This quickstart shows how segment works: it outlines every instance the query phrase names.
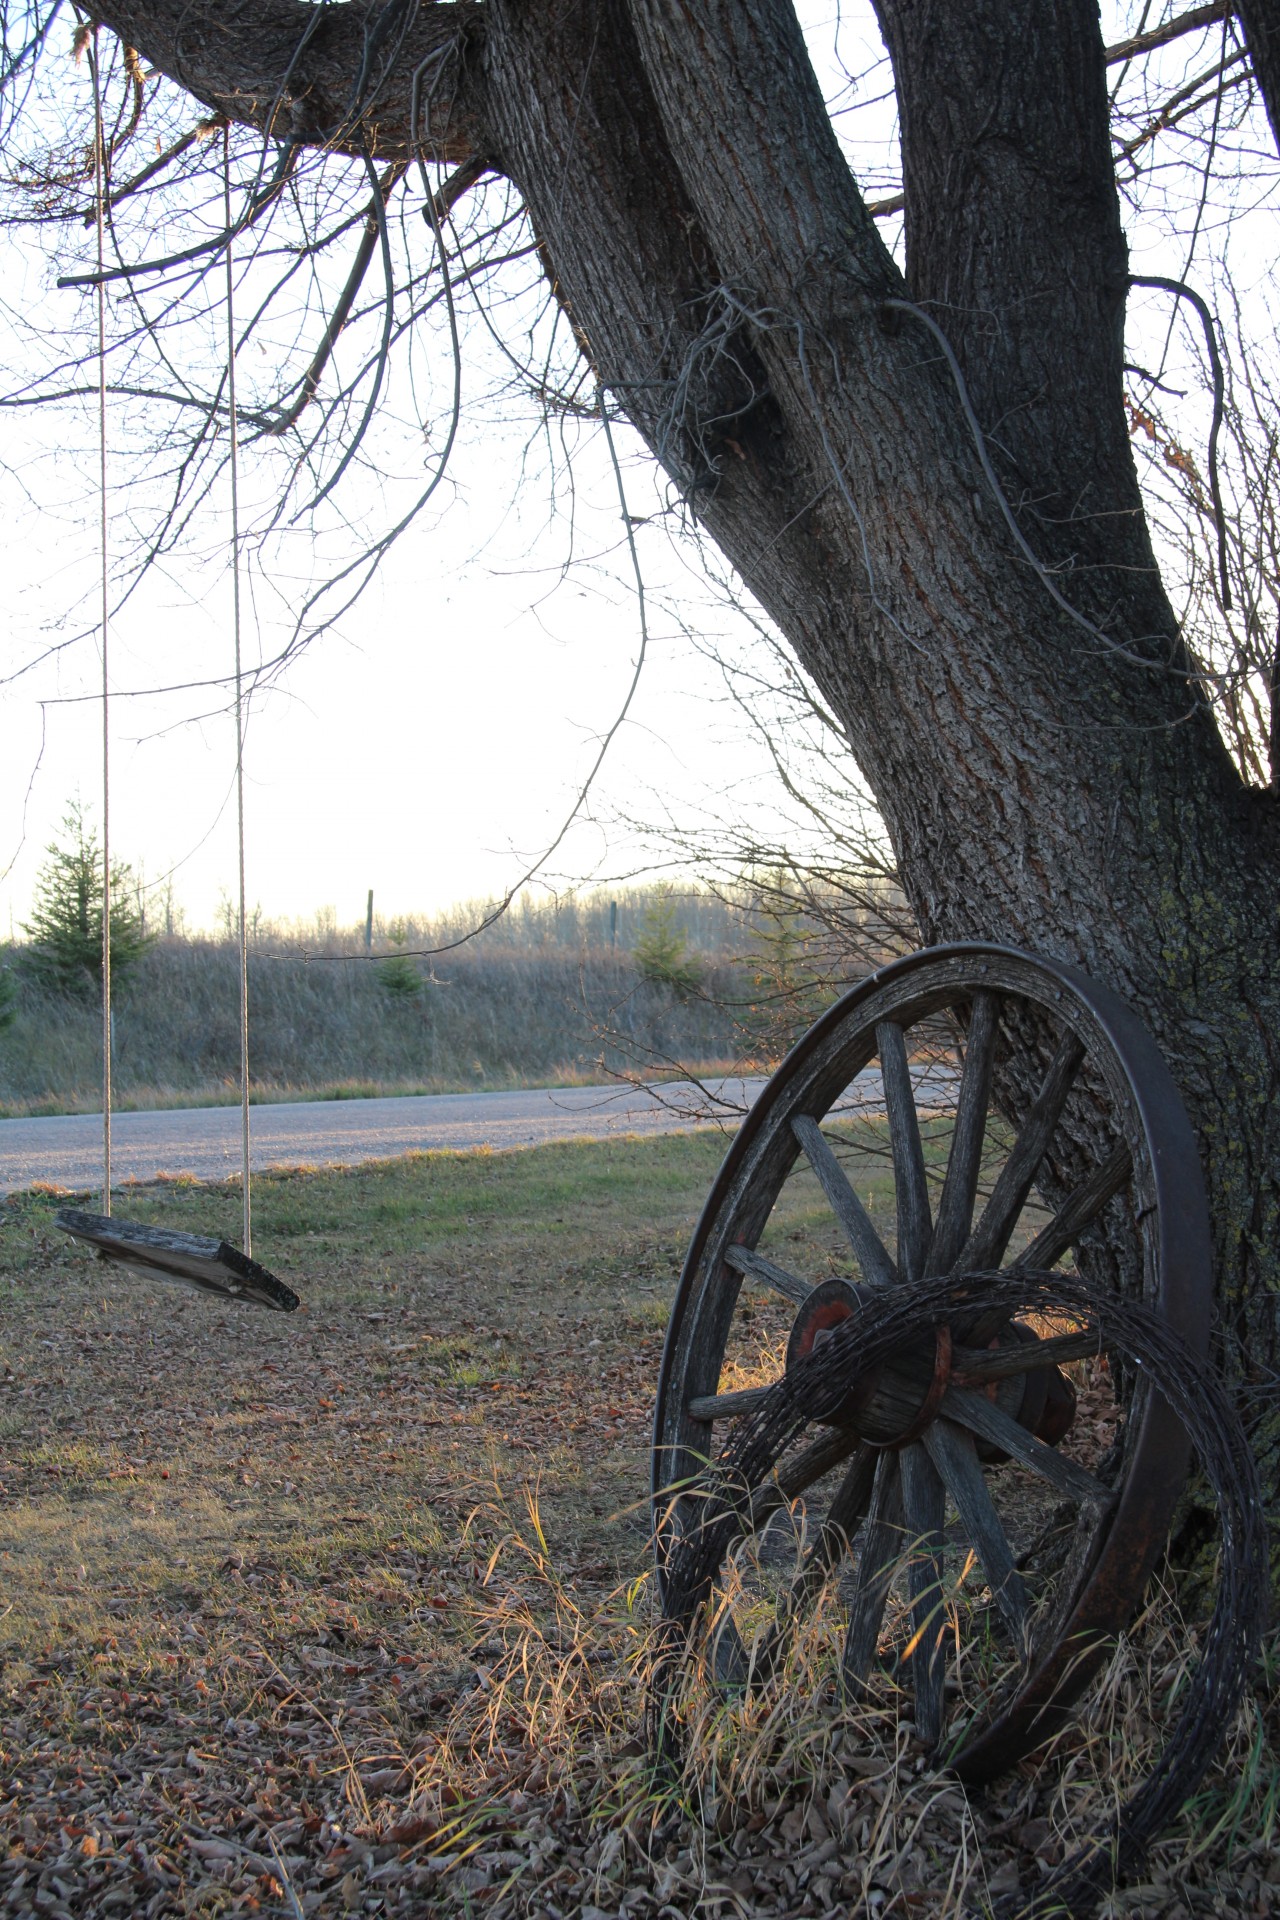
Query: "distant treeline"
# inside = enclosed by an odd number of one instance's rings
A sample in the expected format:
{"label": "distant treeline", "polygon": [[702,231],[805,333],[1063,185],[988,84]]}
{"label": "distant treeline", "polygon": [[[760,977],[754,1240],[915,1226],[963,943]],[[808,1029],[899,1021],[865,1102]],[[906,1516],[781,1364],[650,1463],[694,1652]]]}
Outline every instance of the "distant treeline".
{"label": "distant treeline", "polygon": [[[634,950],[652,931],[656,922],[666,921],[690,950],[705,956],[739,955],[751,941],[753,920],[759,917],[759,895],[748,887],[721,893],[703,887],[659,884],[552,896],[522,895],[471,943],[473,951],[562,952]],[[461,902],[438,914],[385,918],[374,900],[373,951],[441,948],[462,940],[491,918],[495,903],[481,899]],[[327,910],[306,921],[259,921],[250,928],[252,942],[261,948],[328,953],[364,952],[366,922],[343,925]],[[224,936],[231,937],[235,928],[224,906]]]}
{"label": "distant treeline", "polygon": [[[697,889],[650,888],[517,904],[473,941],[436,954],[485,918],[483,902],[430,918],[374,923],[368,951],[365,924],[344,928],[324,913],[308,924],[255,922],[249,933],[250,1077],[257,1098],[492,1088],[654,1072],[677,1067],[767,1067],[839,987],[821,929],[801,911],[781,915],[744,889],[739,899]],[[113,1079],[121,1105],[179,1104],[235,1098],[239,1060],[238,954],[231,926],[220,937],[160,934],[113,984]],[[101,1016],[92,980],[82,992],[55,992],[19,944],[0,951],[12,993],[9,1023],[0,1032],[0,1109],[8,1113],[92,1109],[101,1103]]]}

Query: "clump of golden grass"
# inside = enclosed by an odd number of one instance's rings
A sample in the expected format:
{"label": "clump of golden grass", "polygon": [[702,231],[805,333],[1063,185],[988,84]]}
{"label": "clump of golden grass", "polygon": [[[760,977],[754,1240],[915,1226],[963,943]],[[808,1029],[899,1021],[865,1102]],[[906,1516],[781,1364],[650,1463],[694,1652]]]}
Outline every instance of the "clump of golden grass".
{"label": "clump of golden grass", "polygon": [[[518,1520],[508,1510],[474,1620],[484,1653],[474,1685],[413,1764],[414,1792],[407,1820],[421,1823],[441,1911],[483,1910],[501,1920],[542,1912],[655,1914],[673,1905],[680,1913],[930,1915],[1067,1911],[1035,1904],[1036,1889],[1069,1853],[1106,1833],[1121,1802],[1149,1772],[1198,1654],[1199,1630],[1182,1617],[1171,1589],[1160,1585],[1085,1697],[1074,1726],[988,1791],[968,1790],[921,1751],[890,1680],[858,1703],[840,1698],[834,1682],[843,1623],[829,1596],[800,1627],[772,1672],[742,1690],[717,1687],[703,1658],[685,1663],[672,1702],[683,1760],[678,1774],[656,1773],[642,1736],[647,1689],[662,1645],[649,1581],[638,1581],[587,1607],[555,1569],[532,1495]],[[1224,1750],[1174,1828],[1153,1846],[1139,1881],[1102,1894],[1101,1914],[1175,1920],[1221,1911],[1226,1886],[1237,1914],[1270,1913],[1280,1874],[1274,1851],[1280,1768],[1274,1704],[1261,1688],[1245,1704]]]}

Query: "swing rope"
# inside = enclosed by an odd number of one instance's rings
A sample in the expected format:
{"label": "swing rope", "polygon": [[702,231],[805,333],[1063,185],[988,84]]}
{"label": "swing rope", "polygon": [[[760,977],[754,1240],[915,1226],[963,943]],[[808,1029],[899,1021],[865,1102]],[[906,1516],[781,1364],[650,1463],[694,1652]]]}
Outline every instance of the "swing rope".
{"label": "swing rope", "polygon": [[[102,1005],[103,1017],[103,1187],[101,1216],[70,1208],[59,1210],[54,1224],[121,1268],[180,1282],[220,1298],[235,1298],[277,1311],[292,1312],[300,1305],[298,1294],[251,1258],[251,1203],[244,769],[246,702],[243,684],[237,406],[235,376],[234,263],[230,240],[227,247],[225,292],[235,678],[237,836],[239,896],[239,961],[243,1248],[238,1250],[221,1239],[111,1218],[111,1045],[108,618],[109,614],[105,296],[104,287],[106,152],[95,27],[92,53],[94,94],[100,469],[103,840]],[[229,132],[224,126],[224,205],[227,234],[232,232]]]}
{"label": "swing rope", "polygon": [[227,341],[227,366],[235,687],[238,893],[243,1240],[243,1252],[252,1256],[250,1151],[250,1112],[244,777],[245,710],[243,692],[238,467],[238,424],[234,314],[233,233],[231,206],[229,123],[223,126],[224,213],[227,237],[225,306]]}
{"label": "swing rope", "polygon": [[95,24],[91,57],[94,103],[94,148],[96,240],[98,279],[96,294],[98,342],[98,377],[101,599],[102,820],[102,864],[103,886],[102,936],[103,1172],[102,1211],[108,1217],[111,1212],[112,1166],[112,1031],[111,1008],[111,895],[109,781],[110,749],[108,653],[109,590],[107,467],[106,337],[104,262],[105,149],[98,51],[98,30]]}
{"label": "swing rope", "polygon": [[[103,1160],[102,1213],[111,1215],[113,1086],[112,1081],[110,792],[109,607],[109,537],[105,280],[105,137],[96,27],[92,52],[96,249],[98,273],[96,294],[98,386],[101,701],[102,723],[102,958]],[[235,362],[233,245],[228,239],[226,254],[227,379],[230,444],[231,530],[235,686],[240,1060],[243,1252],[251,1257],[250,1108],[244,776],[245,709],[243,683],[238,470],[238,418]],[[229,128],[224,127],[224,202],[227,230],[231,229]]]}

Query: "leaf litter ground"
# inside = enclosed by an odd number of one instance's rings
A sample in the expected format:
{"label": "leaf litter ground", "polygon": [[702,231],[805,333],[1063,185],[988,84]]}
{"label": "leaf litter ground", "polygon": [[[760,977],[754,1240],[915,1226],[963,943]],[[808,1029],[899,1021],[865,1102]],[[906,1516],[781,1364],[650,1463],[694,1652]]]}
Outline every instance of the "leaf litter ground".
{"label": "leaf litter ground", "polygon": [[[273,1173],[255,1184],[255,1253],[304,1296],[291,1318],[232,1308],[102,1267],[52,1229],[57,1193],[16,1195],[0,1214],[0,1911],[21,1915],[437,1914],[516,1916],[938,1915],[982,1911],[1053,1865],[1151,1730],[1123,1658],[1078,1753],[972,1796],[929,1767],[892,1714],[837,1712],[802,1666],[749,1706],[691,1708],[692,1765],[679,1790],[653,1786],[639,1737],[651,1630],[646,1495],[648,1427],[667,1313],[685,1242],[723,1144],[695,1135],[467,1155],[428,1155],[342,1172]],[[1279,1777],[1264,1698],[1243,1719],[1232,1750],[1116,1916],[1266,1915],[1280,1908],[1273,1830]],[[177,1179],[134,1191],[118,1204],[132,1219],[235,1236],[239,1191]],[[838,1270],[840,1253],[800,1189],[789,1231],[804,1271]]]}

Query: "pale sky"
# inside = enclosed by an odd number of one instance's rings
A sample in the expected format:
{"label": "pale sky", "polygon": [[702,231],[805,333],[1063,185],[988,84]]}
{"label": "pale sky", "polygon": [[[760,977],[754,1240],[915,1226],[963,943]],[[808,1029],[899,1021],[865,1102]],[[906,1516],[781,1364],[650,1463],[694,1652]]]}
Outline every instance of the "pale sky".
{"label": "pale sky", "polygon": [[[387,917],[503,891],[555,835],[628,690],[640,642],[639,612],[611,469],[597,441],[576,459],[576,538],[587,557],[561,578],[567,528],[545,524],[545,501],[535,494],[526,518],[512,508],[514,438],[489,425],[455,453],[456,497],[438,522],[411,533],[337,632],[323,635],[251,709],[246,755],[248,896],[272,916],[303,917],[330,905],[347,924],[362,918],[367,887]],[[219,692],[112,701],[112,845],[155,880],[172,868],[176,893],[196,923],[209,923],[235,876],[234,729]],[[0,770],[0,813],[8,834],[0,865],[13,858],[24,804],[27,835],[0,896],[4,928],[23,917],[44,846],[73,792],[99,810],[101,711],[95,698],[57,705],[59,695],[97,694],[97,649],[79,647],[70,663],[35,676],[48,705],[10,689]],[[761,771],[758,749],[724,739],[711,674],[667,618],[656,591],[649,603],[649,648],[637,695],[596,789],[594,815],[650,786],[667,795],[724,787]],[[209,674],[230,671],[234,641],[225,582],[202,603],[175,577],[111,623],[112,682],[120,690],[173,678],[174,641]],[[583,822],[549,865],[556,877],[624,872],[641,856],[625,834]],[[74,591],[92,558],[93,527],[71,533],[79,559],[31,582],[25,599],[41,608]],[[8,576],[44,543],[40,530],[19,518],[2,548]],[[655,584],[673,571],[664,535],[641,532],[646,574]],[[626,476],[633,512],[654,506],[652,482],[642,465]],[[257,631],[246,607],[246,651],[257,655]]]}

